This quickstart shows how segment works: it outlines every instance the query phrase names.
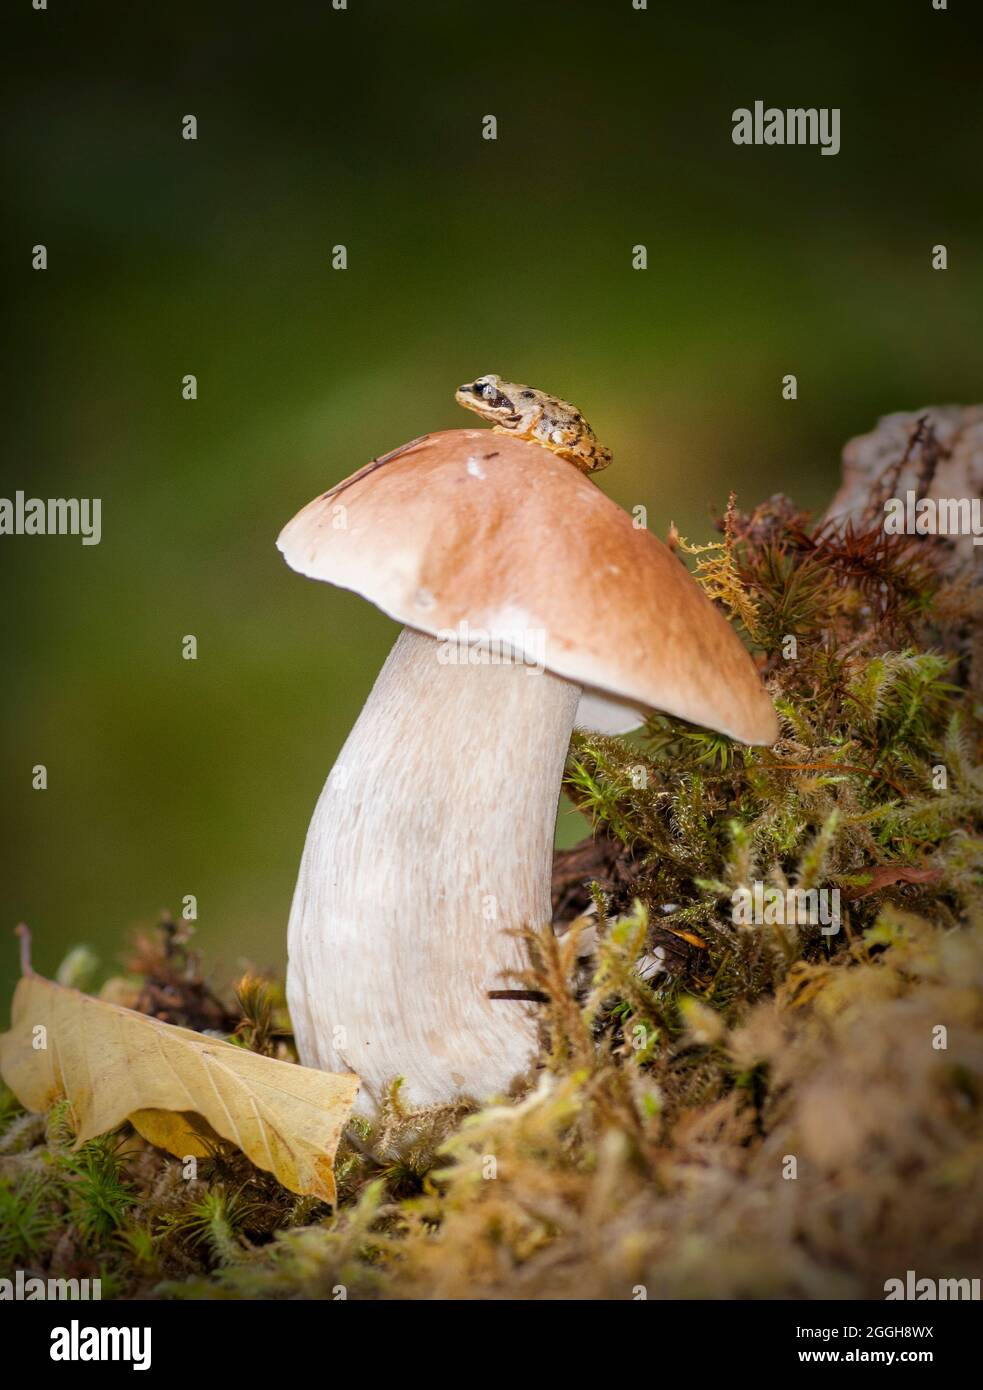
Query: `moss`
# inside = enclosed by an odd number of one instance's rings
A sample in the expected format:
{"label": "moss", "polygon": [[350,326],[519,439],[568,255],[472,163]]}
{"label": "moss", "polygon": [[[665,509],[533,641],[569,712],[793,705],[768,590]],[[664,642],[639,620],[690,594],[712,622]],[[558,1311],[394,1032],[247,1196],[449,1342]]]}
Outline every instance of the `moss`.
{"label": "moss", "polygon": [[[699,580],[746,636],[781,716],[781,739],[773,749],[748,749],[669,717],[656,717],[633,739],[575,736],[566,787],[591,829],[586,843],[557,857],[556,928],[526,932],[530,966],[516,984],[541,1001],[543,1048],[538,1075],[523,1092],[498,1104],[411,1110],[395,1079],[378,1123],[353,1120],[338,1160],[338,1211],[287,1193],[235,1152],[221,1147],[192,1175],[127,1131],[69,1153],[64,1110],[49,1115],[46,1134],[8,1098],[0,1098],[0,1223],[2,1259],[60,1275],[98,1267],[112,1292],[170,1297],[583,1297],[686,1296],[883,1297],[883,1281],[910,1268],[934,1275],[979,1275],[983,1235],[983,772],[980,767],[978,598],[944,540],[887,538],[880,527],[819,528],[779,497],[744,515],[731,499],[717,540],[692,552]],[[282,992],[276,982],[247,976],[227,998],[206,987],[190,946],[188,925],[170,923],[144,942],[109,995],[192,1026],[215,1028],[266,1055],[291,1056]],[[733,920],[732,895],[753,883],[841,892],[842,931],[825,935],[820,923],[743,926]]]}

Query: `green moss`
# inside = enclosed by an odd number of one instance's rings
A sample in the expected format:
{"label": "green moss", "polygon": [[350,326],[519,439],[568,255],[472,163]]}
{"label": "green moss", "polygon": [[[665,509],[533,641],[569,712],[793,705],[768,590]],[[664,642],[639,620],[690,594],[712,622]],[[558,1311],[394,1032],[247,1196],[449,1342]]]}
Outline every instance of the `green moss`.
{"label": "green moss", "polygon": [[[191,1176],[128,1132],[94,1141],[73,1156],[63,1107],[48,1116],[47,1133],[0,1096],[0,1223],[2,1259],[56,1272],[96,1256],[112,1291],[174,1297],[568,1297],[697,1296],[882,1297],[884,1279],[913,1266],[927,1273],[978,1274],[983,1243],[983,774],[971,621],[979,596],[955,572],[947,543],[886,538],[881,530],[815,528],[783,498],[744,516],[730,504],[719,541],[696,551],[697,576],[746,636],[782,719],[776,747],[753,750],[662,715],[631,740],[577,734],[568,761],[566,788],[617,874],[586,877],[565,923],[526,933],[530,963],[520,982],[542,999],[543,1050],[537,1083],[501,1104],[411,1110],[395,1078],[377,1124],[353,1119],[338,1160],[339,1209],[296,1198],[223,1146]],[[205,990],[187,948],[186,928],[167,924],[161,943],[144,942],[131,968],[138,1005],[151,1010],[163,987],[182,1015],[269,1055],[290,1055],[282,993],[273,981],[244,980],[228,1003]],[[841,891],[842,932],[824,935],[819,924],[739,926],[730,910],[733,891],[754,883]]]}

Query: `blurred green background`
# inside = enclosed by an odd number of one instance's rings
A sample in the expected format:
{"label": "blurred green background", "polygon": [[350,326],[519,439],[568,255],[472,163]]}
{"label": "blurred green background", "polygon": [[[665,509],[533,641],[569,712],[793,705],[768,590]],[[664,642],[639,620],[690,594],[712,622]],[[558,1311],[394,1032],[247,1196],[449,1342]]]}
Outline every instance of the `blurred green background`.
{"label": "blurred green background", "polygon": [[[13,923],[33,925],[36,966],[50,973],[71,943],[89,941],[112,966],[126,928],[197,894],[200,946],[222,976],[244,957],[280,967],[295,870],[317,793],[397,630],[365,601],[289,573],[273,546],[279,527],[308,499],[377,454],[428,430],[474,424],[451,399],[458,382],[486,370],[543,385],[581,405],[616,457],[600,485],[623,506],[646,503],[651,527],[708,539],[710,515],[733,486],[748,505],[780,489],[820,508],[834,489],[840,445],[888,411],[980,397],[981,264],[979,22],[959,0],[938,14],[929,0],[801,5],[771,3],[554,3],[350,0],[346,12],[319,3],[67,3],[38,14],[23,0],[5,13],[7,211],[2,230],[9,310],[4,495],[101,496],[103,544],[85,549],[76,538],[0,538],[4,632],[0,968],[4,995],[16,973]],[[843,149],[734,147],[730,112],[759,98],[777,106],[840,106]],[[932,272],[931,246],[947,243],[951,269]],[[48,245],[49,271],[30,270],[30,247]],[[783,373],[798,374],[799,400],[781,399]],[[31,767],[48,765],[49,790],[31,790]],[[481,140],[481,117],[498,116],[498,142]],[[180,138],[184,113],[199,118],[197,143]],[[333,244],[348,246],[349,270],[331,270]],[[633,244],[648,246],[648,271],[631,270]],[[180,659],[185,633],[197,634],[199,660]],[[199,400],[182,400],[181,378],[198,375]]]}

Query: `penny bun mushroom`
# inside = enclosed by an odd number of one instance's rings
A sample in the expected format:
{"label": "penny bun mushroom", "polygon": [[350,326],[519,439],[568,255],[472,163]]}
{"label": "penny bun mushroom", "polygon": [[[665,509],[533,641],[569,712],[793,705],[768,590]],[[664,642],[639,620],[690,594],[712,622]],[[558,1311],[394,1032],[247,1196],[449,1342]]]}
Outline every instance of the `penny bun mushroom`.
{"label": "penny bun mushroom", "polygon": [[491,998],[525,962],[515,929],[548,923],[554,827],[568,742],[574,726],[610,733],[636,728],[653,711],[667,712],[754,745],[777,739],[777,718],[747,649],[678,560],[574,466],[532,442],[477,428],[426,435],[315,499],[284,527],[276,543],[293,570],[360,593],[404,626],[322,790],[307,836],[289,923],[288,1000],[302,1062],[331,1071],[357,1071],[363,1082],[358,1105],[370,1113],[390,1080],[402,1076],[407,1102],[422,1105],[503,1092],[529,1065],[538,1043],[535,1011],[527,1003]]}

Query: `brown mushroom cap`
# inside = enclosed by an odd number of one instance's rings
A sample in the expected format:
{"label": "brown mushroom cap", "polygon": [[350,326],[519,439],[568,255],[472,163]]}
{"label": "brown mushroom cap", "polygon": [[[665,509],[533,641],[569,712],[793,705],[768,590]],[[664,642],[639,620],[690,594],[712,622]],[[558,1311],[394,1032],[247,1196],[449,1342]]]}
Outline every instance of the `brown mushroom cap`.
{"label": "brown mushroom cap", "polygon": [[429,435],[308,504],[282,530],[277,543],[288,564],[298,572],[360,593],[402,624],[440,638],[463,624],[513,646],[516,633],[545,634],[544,663],[549,670],[584,687],[577,724],[604,732],[622,732],[638,726],[651,711],[663,711],[751,744],[771,744],[779,736],[776,717],[749,652],[677,558],[576,468],[535,443],[481,429],[458,429]]}

